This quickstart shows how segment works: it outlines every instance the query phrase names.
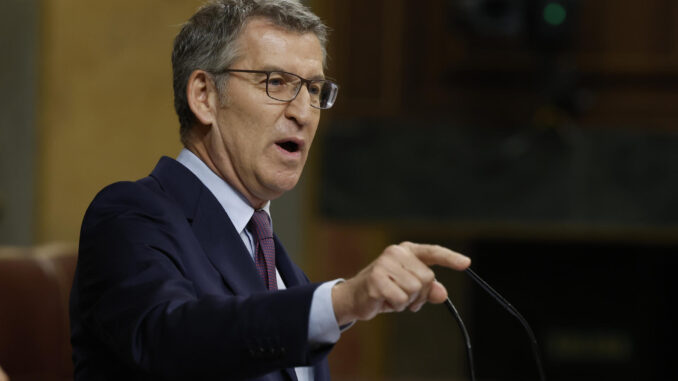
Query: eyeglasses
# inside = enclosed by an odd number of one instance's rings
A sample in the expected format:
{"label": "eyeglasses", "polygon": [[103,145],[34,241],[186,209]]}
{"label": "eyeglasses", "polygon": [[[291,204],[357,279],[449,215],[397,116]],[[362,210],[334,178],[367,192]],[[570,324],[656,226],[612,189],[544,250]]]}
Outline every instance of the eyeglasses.
{"label": "eyeglasses", "polygon": [[[503,297],[473,271],[469,267],[464,271],[479,285],[512,315],[517,318],[525,330],[530,339],[533,356],[535,360],[540,380],[545,381],[545,374],[543,368],[535,335],[531,328],[523,316]],[[468,363],[471,381],[476,381],[475,375],[473,358],[470,338],[467,330],[456,308],[448,297],[445,303],[457,322],[463,334],[466,347]]]}
{"label": "eyeglasses", "polygon": [[240,69],[224,69],[213,74],[219,74],[229,72],[234,72],[266,74],[266,92],[269,97],[275,100],[283,102],[291,102],[296,98],[303,84],[307,87],[310,98],[310,105],[315,108],[320,109],[328,109],[332,107],[337,97],[339,87],[335,82],[326,79],[316,80],[309,80],[292,73],[281,71],[248,70]]}

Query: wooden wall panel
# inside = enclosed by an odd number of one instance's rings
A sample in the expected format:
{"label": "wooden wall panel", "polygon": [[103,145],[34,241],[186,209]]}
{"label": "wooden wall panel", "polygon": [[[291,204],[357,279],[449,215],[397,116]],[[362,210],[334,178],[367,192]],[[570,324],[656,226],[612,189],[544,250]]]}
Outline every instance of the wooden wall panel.
{"label": "wooden wall panel", "polygon": [[665,106],[672,104],[678,75],[678,4],[669,0],[654,0],[640,3],[629,1],[578,1],[576,11],[570,18],[574,21],[570,48],[549,52],[535,49],[525,32],[516,36],[491,36],[475,34],[460,20],[459,12],[450,7],[451,2],[440,0],[422,2],[382,2],[329,1],[320,11],[334,29],[331,44],[331,72],[337,73],[342,89],[336,109],[331,112],[331,118],[362,116],[440,115],[480,123],[530,124],[534,112],[552,101],[545,95],[551,85],[547,81],[558,76],[571,77],[573,86],[582,91],[590,105],[570,119],[576,123],[615,124],[619,119],[617,112],[628,108],[628,99],[638,98],[638,109],[626,123],[643,128],[674,128],[678,119],[678,111],[672,112]]}
{"label": "wooden wall panel", "polygon": [[402,0],[378,0],[374,1],[346,0],[339,2],[332,1],[325,4],[318,4],[317,9],[320,15],[332,29],[329,47],[329,74],[337,79],[341,85],[340,94],[341,100],[332,111],[332,114],[371,115],[384,115],[396,113],[401,104],[400,98],[402,79],[402,53],[403,14],[406,2]]}

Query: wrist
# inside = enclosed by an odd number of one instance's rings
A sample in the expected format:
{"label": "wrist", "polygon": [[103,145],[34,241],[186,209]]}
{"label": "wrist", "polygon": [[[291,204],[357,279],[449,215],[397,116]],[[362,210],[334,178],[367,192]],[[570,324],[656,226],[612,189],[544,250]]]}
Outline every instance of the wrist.
{"label": "wrist", "polygon": [[352,310],[350,301],[351,299],[349,290],[350,286],[346,281],[342,281],[335,284],[332,289],[332,301],[335,317],[336,320],[339,326],[343,326],[356,320],[356,319],[351,312]]}

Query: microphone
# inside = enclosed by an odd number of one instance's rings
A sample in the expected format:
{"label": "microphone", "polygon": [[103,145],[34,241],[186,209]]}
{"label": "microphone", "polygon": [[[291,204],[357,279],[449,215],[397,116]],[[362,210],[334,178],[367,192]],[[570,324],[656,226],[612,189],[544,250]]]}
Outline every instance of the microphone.
{"label": "microphone", "polygon": [[[513,316],[518,320],[525,330],[531,342],[531,348],[536,364],[539,373],[540,381],[546,380],[536,338],[533,331],[523,316],[500,294],[474,272],[470,267],[465,270],[467,275],[477,283]],[[469,370],[471,381],[476,381],[475,377],[474,364],[470,337],[466,328],[456,308],[448,297],[445,303],[457,322],[463,334],[466,347]]]}

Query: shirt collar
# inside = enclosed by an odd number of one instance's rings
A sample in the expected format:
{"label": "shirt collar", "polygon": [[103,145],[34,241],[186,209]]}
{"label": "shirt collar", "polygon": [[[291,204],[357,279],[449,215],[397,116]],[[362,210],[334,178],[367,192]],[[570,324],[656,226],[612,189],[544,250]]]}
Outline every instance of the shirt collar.
{"label": "shirt collar", "polygon": [[[204,162],[188,149],[183,148],[176,160],[192,172],[209,190],[219,202],[231,221],[238,233],[242,233],[252,217],[255,211],[246,199],[229,184],[212,171]],[[262,208],[268,215],[271,220],[270,209],[270,201],[267,201]]]}

